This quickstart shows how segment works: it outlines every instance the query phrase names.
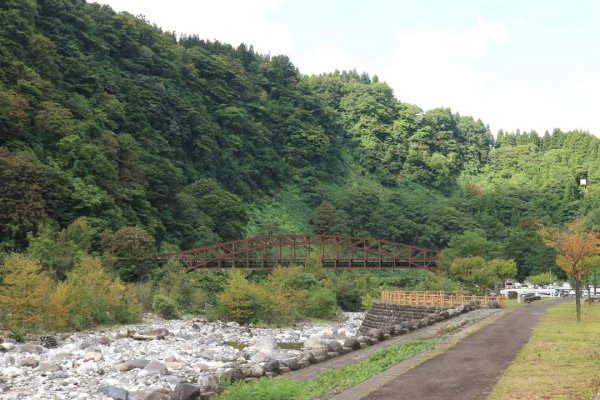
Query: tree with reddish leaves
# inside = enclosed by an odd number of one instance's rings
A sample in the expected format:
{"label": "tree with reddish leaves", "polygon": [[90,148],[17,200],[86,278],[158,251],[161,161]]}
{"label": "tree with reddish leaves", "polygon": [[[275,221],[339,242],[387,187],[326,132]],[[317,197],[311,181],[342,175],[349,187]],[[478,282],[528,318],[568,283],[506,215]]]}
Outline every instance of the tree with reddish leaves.
{"label": "tree with reddish leaves", "polygon": [[565,271],[569,278],[574,282],[576,298],[576,307],[577,321],[581,322],[581,288],[583,280],[588,274],[594,265],[590,260],[590,258],[600,253],[600,239],[596,232],[586,230],[583,225],[583,221],[575,221],[561,228],[555,228],[541,227],[540,232],[546,245],[556,251],[556,264]]}

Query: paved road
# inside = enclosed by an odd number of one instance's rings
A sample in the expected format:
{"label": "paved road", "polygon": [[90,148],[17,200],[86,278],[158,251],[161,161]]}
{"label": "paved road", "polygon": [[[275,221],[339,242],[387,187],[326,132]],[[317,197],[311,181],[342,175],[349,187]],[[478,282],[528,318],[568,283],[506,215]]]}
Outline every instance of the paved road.
{"label": "paved road", "polygon": [[286,376],[292,379],[303,380],[314,379],[318,374],[328,370],[340,368],[351,365],[365,359],[369,358],[376,352],[386,347],[421,340],[430,339],[439,335],[439,331],[447,326],[453,326],[461,322],[468,322],[473,323],[495,315],[502,312],[501,310],[478,309],[442,322],[399,336],[394,337],[389,340],[381,342],[367,348],[352,352],[340,357],[334,358],[321,363],[311,365],[306,368],[290,372]]}
{"label": "paved road", "polygon": [[[531,304],[510,313],[459,342],[456,346],[404,373],[380,387],[373,381],[373,391],[366,397],[357,397],[372,400],[400,400],[405,399],[416,400],[481,400],[487,397],[504,371],[530,337],[532,329],[537,323],[548,307],[556,304],[553,300]],[[347,393],[343,393],[335,399],[357,399],[350,389]],[[369,380],[362,384],[369,386]]]}

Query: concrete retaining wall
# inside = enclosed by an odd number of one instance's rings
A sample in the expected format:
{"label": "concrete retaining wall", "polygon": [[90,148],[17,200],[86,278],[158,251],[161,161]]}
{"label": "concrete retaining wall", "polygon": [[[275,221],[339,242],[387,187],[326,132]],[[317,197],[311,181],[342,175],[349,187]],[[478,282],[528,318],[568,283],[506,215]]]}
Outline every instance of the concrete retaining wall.
{"label": "concrete retaining wall", "polygon": [[406,305],[387,303],[375,302],[366,315],[359,330],[361,334],[366,334],[371,329],[379,329],[401,324],[402,321],[420,320],[428,317],[432,314],[437,314],[450,308],[449,307],[427,306]]}

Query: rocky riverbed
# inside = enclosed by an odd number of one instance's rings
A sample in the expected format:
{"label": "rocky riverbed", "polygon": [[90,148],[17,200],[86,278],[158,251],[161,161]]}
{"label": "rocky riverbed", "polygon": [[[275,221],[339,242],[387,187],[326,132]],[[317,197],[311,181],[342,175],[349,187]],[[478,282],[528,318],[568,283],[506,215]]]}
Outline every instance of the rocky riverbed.
{"label": "rocky riverbed", "polygon": [[[217,389],[219,380],[275,374],[302,367],[301,346],[316,342],[340,343],[339,348],[347,339],[356,338],[364,313],[345,313],[342,322],[319,325],[304,323],[286,329],[271,329],[243,326],[234,323],[210,322],[200,319],[170,320],[148,317],[140,324],[117,327],[100,331],[80,332],[57,336],[57,345],[32,341],[22,344],[14,343],[8,340],[0,344],[0,399],[114,399],[151,400],[163,398],[185,398],[187,391],[200,387],[205,398]],[[194,385],[184,385],[185,381]]]}

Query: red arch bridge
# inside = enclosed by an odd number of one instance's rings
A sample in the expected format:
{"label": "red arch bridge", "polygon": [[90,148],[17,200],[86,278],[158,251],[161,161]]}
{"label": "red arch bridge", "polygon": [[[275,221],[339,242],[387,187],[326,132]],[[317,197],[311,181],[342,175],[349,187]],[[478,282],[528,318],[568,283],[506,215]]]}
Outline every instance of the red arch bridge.
{"label": "red arch bridge", "polygon": [[318,256],[324,267],[332,269],[388,269],[411,268],[433,270],[436,265],[437,252],[424,248],[382,240],[335,235],[302,234],[281,235],[251,238],[214,244],[199,248],[158,255],[159,260],[164,263],[170,260],[180,261],[188,272],[199,269],[226,269],[230,268],[253,269],[267,269],[279,266],[304,265],[309,258]]}

